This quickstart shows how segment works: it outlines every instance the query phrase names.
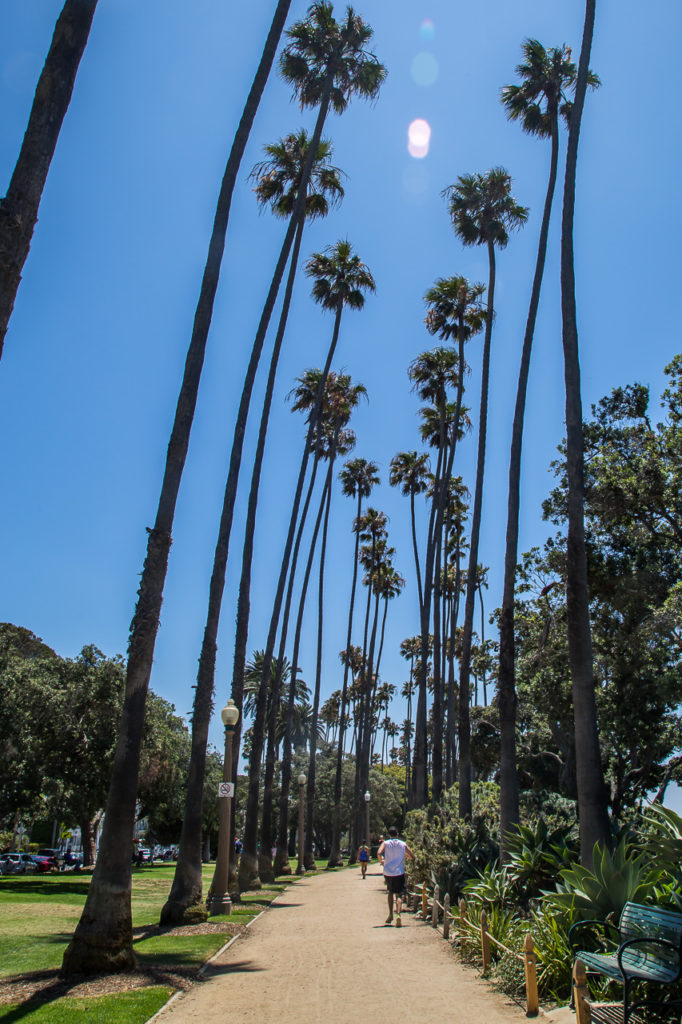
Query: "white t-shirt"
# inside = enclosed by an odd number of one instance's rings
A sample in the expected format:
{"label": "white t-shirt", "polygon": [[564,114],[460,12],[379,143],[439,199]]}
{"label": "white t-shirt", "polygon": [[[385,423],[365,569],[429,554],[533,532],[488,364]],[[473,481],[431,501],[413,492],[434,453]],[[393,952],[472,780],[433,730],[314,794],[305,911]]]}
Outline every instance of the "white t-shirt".
{"label": "white t-shirt", "polygon": [[384,841],[384,860],[383,873],[387,876],[392,877],[396,877],[404,874],[404,864],[406,852],[406,844],[401,840],[396,838],[392,838]]}

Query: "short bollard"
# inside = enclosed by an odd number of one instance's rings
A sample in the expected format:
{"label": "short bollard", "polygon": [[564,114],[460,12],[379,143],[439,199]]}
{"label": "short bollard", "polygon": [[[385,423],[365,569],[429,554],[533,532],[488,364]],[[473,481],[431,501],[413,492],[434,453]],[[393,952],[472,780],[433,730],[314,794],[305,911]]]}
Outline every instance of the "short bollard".
{"label": "short bollard", "polygon": [[524,957],[526,992],[526,1016],[530,1016],[537,1015],[539,1011],[539,1001],[537,981],[536,958],[532,936],[527,933],[524,943]]}
{"label": "short bollard", "polygon": [[462,898],[459,904],[459,929],[460,951],[462,955],[464,952],[466,941],[466,926],[465,922],[466,918],[466,901]]}
{"label": "short bollard", "polygon": [[591,1005],[589,1001],[589,991],[587,985],[586,971],[584,965],[580,959],[577,959],[574,966],[573,973],[573,987],[575,1003],[576,1019],[576,1024],[592,1024]]}
{"label": "short bollard", "polygon": [[440,891],[439,886],[436,885],[434,891],[432,910],[432,916],[431,921],[432,927],[436,928],[438,924],[439,913],[439,909],[438,905],[440,896]]}
{"label": "short bollard", "polygon": [[422,907],[421,916],[423,920],[426,920],[428,915],[428,894],[427,889],[426,882],[424,882],[422,892]]}
{"label": "short bollard", "polygon": [[449,939],[450,921],[450,897],[447,893],[444,898],[443,923],[443,939]]}
{"label": "short bollard", "polygon": [[489,936],[487,926],[487,914],[485,909],[481,909],[480,926],[481,946],[483,966],[482,971],[483,975],[487,974],[490,968],[491,960],[491,949]]}

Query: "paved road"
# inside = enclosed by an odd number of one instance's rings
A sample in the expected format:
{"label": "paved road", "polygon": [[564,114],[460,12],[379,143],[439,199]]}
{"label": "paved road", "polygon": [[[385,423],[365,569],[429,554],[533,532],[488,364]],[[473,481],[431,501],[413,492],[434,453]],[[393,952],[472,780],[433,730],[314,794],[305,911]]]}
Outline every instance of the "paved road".
{"label": "paved road", "polygon": [[157,1024],[230,1024],[356,1024],[391,1017],[401,1024],[519,1024],[526,1019],[523,1010],[492,989],[475,971],[462,967],[450,947],[432,928],[404,913],[402,929],[386,926],[387,904],[382,878],[373,864],[362,882],[359,870],[351,869],[296,880],[262,916],[212,964],[203,981],[173,1001],[160,1015]]}

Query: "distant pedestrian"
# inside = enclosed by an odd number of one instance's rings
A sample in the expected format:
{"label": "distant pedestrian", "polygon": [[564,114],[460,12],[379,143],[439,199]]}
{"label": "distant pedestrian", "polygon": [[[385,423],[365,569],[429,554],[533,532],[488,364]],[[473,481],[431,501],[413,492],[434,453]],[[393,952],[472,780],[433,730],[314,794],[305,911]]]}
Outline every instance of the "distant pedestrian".
{"label": "distant pedestrian", "polygon": [[365,880],[367,868],[370,858],[370,853],[369,848],[365,839],[364,838],[358,850],[358,858],[361,868],[361,876],[363,880]]}
{"label": "distant pedestrian", "polygon": [[395,896],[396,922],[396,927],[401,927],[401,916],[402,902],[405,891],[405,856],[414,862],[414,855],[407,844],[398,838],[398,832],[396,826],[391,826],[388,831],[389,839],[384,841],[380,846],[377,853],[378,858],[383,867],[383,871],[388,891],[388,902],[389,914],[385,924],[390,925],[393,920],[393,905]]}

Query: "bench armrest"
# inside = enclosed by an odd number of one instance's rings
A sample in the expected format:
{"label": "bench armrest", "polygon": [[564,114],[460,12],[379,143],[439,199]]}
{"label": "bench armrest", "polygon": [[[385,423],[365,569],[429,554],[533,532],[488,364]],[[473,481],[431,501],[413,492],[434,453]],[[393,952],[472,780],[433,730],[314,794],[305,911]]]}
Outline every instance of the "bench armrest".
{"label": "bench armrest", "polygon": [[568,942],[573,952],[577,952],[578,946],[573,940],[573,933],[583,928],[595,925],[600,927],[606,934],[607,928],[611,930],[617,941],[621,938],[617,926],[607,920],[593,919],[575,922],[569,929],[568,936]]}
{"label": "bench armrest", "polygon": [[623,952],[628,948],[639,945],[656,946],[662,947],[672,951],[676,954],[678,963],[678,974],[680,969],[680,950],[679,946],[667,940],[661,938],[641,936],[624,942],[620,945],[616,953],[617,960],[619,969],[625,978],[626,974],[622,962]]}

